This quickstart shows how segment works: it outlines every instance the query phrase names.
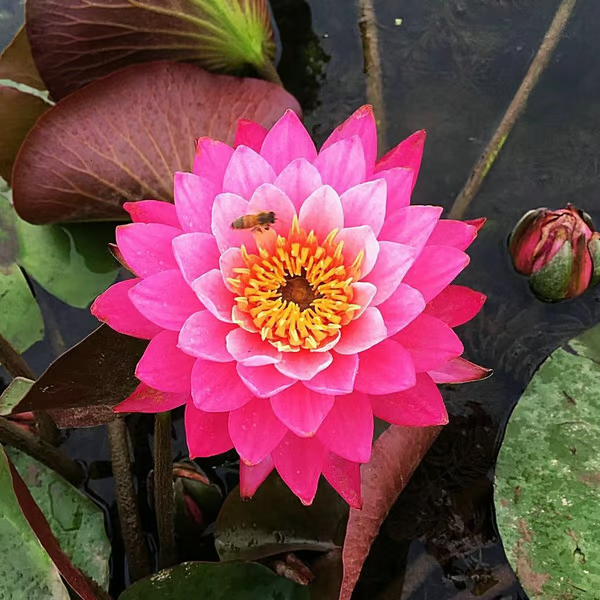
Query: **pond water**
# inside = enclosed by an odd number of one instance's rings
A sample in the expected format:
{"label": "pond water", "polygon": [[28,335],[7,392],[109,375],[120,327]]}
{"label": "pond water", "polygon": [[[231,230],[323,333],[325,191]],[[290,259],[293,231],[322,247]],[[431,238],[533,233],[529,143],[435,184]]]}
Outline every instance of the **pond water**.
{"label": "pond water", "polygon": [[[493,518],[492,489],[494,463],[510,413],[536,368],[554,348],[600,320],[600,292],[593,290],[577,300],[556,305],[542,305],[529,293],[526,281],[513,273],[506,251],[507,235],[524,211],[541,206],[559,208],[569,201],[586,210],[599,224],[600,118],[600,38],[597,34],[600,4],[591,0],[580,0],[560,45],[466,217],[488,217],[487,224],[469,252],[473,261],[459,281],[489,295],[482,313],[460,331],[469,358],[496,371],[488,381],[444,390],[451,419],[382,527],[354,596],[358,600],[441,600],[477,598],[503,600],[526,598],[505,560]],[[448,210],[516,90],[559,4],[558,0],[380,0],[375,2],[380,37],[388,139],[390,147],[417,129],[428,130],[424,162],[414,196],[415,203],[443,205]],[[276,0],[272,3],[281,26],[283,51],[281,67],[286,85],[306,107],[306,121],[318,141],[366,100],[358,16],[354,3],[347,0]],[[49,330],[46,340],[28,351],[25,358],[40,373],[59,352],[77,342],[97,325],[86,311],[71,309],[35,287]],[[110,478],[106,477],[109,445],[101,428],[71,432],[64,448],[91,466],[90,492],[109,506],[108,515],[114,516]],[[144,495],[145,478],[151,459],[147,422],[142,416],[135,446],[140,493]],[[22,2],[0,0],[0,47],[6,43],[21,20]],[[114,590],[121,588],[123,567],[117,540]],[[141,503],[149,529],[152,519],[147,505]],[[177,444],[183,454],[180,434]]]}

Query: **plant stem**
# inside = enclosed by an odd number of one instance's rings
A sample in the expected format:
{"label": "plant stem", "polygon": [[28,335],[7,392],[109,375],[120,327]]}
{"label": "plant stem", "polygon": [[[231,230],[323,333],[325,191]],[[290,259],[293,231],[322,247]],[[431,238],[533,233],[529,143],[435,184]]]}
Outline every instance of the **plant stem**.
{"label": "plant stem", "polygon": [[150,562],[141,523],[131,469],[131,459],[127,429],[124,417],[120,416],[107,424],[109,442],[115,489],[115,494],[124,545],[129,567],[130,579],[134,582],[151,574]]}
{"label": "plant stem", "polygon": [[265,80],[283,87],[283,84],[279,75],[273,63],[269,59],[265,59],[264,63],[261,65],[256,67],[257,71],[261,77],[265,79]]}
{"label": "plant stem", "polygon": [[80,465],[66,456],[59,450],[38,437],[29,432],[24,430],[7,419],[0,417],[0,442],[10,445],[20,450],[54,470],[70,482],[76,485],[82,482],[84,478],[84,471]]}
{"label": "plant stem", "polygon": [[469,205],[478,192],[485,178],[506,141],[515,123],[524,110],[530,95],[535,88],[541,76],[548,64],[561,38],[569,18],[576,4],[576,0],[563,0],[558,8],[553,20],[545,35],[538,51],[514,97],[490,141],[477,162],[463,188],[455,200],[449,214],[450,219],[459,219],[463,217]]}
{"label": "plant stem", "polygon": [[170,412],[156,413],[155,420],[154,443],[154,498],[160,549],[159,562],[159,569],[165,569],[177,563],[177,550],[175,542],[174,523],[173,472],[171,437],[171,417]]}

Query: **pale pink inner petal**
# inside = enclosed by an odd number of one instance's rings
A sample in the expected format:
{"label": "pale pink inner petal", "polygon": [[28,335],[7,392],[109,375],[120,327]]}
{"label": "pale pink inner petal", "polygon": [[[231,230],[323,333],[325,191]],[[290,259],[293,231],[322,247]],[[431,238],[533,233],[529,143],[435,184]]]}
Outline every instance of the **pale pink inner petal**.
{"label": "pale pink inner petal", "polygon": [[387,240],[407,245],[413,247],[417,252],[421,251],[427,242],[432,232],[438,223],[443,207],[420,205],[415,205],[399,209],[394,213],[388,217],[379,237],[380,240]]}
{"label": "pale pink inner petal", "polygon": [[195,232],[177,236],[172,242],[172,247],[175,259],[186,281],[190,284],[199,277],[208,271],[219,267],[219,262],[220,254],[215,239],[211,234]]}
{"label": "pale pink inner petal", "polygon": [[128,202],[123,204],[123,209],[128,212],[133,222],[150,223],[159,223],[179,228],[181,227],[177,216],[175,207],[172,203],[158,200],[146,200],[142,201]]}
{"label": "pale pink inner petal", "polygon": [[420,169],[426,136],[426,133],[423,129],[414,133],[398,145],[376,163],[375,171],[378,172],[397,167],[406,167],[411,168],[414,172],[414,183],[416,183],[417,177]]}
{"label": "pale pink inner petal", "polygon": [[364,181],[366,176],[366,167],[365,156],[360,138],[356,135],[350,138],[342,140],[321,151],[314,162],[321,175],[324,184],[329,185],[335,189],[338,194],[342,194],[350,188]]}
{"label": "pale pink inner petal", "polygon": [[203,457],[208,457],[223,453],[231,449],[233,445],[228,432],[228,413],[210,413],[197,409],[192,402],[188,402],[186,406],[185,415],[185,425],[186,437],[190,458]]}
{"label": "pale pink inner petal", "polygon": [[248,213],[253,214],[261,212],[274,212],[276,220],[274,224],[268,226],[273,229],[280,235],[287,236],[292,224],[293,217],[297,214],[292,202],[283,191],[272,184],[268,183],[260,186],[256,189],[248,205]]}
{"label": "pale pink inner petal", "polygon": [[273,365],[269,365],[258,367],[249,367],[242,364],[237,364],[237,370],[238,374],[245,384],[254,395],[258,397],[270,397],[277,394],[293,385],[297,381],[285,376],[278,371]]}
{"label": "pale pink inner petal", "polygon": [[255,326],[250,314],[242,311],[235,305],[232,311],[232,319],[234,323],[238,325],[243,329],[249,332],[253,333],[257,333],[259,329]]}
{"label": "pale pink inner petal", "polygon": [[318,240],[322,243],[330,232],[334,229],[342,229],[344,225],[344,218],[343,211],[339,196],[332,187],[325,185],[316,190],[305,200],[300,209],[298,218],[300,226],[308,232],[312,230],[316,235]]}
{"label": "pale pink inner petal", "polygon": [[365,311],[359,318],[352,321],[341,330],[341,338],[339,343],[335,346],[335,351],[341,354],[354,354],[362,352],[384,340],[387,336],[387,331],[381,314],[377,308],[372,307],[368,307]]}
{"label": "pale pink inner petal", "polygon": [[231,362],[233,358],[226,348],[226,336],[236,325],[223,322],[214,317],[208,310],[202,310],[188,317],[179,334],[178,341],[179,348],[191,356],[219,362]]}
{"label": "pale pink inner petal", "polygon": [[342,241],[344,242],[343,251],[344,261],[347,266],[351,265],[362,250],[365,253],[360,268],[361,276],[364,278],[373,268],[376,262],[379,252],[379,244],[373,232],[369,226],[360,226],[358,227],[348,227],[340,231],[335,238],[336,243]]}
{"label": "pale pink inner petal", "polygon": [[377,288],[374,284],[362,281],[360,281],[352,284],[353,297],[352,298],[352,303],[360,306],[361,308],[355,314],[353,318],[355,319],[361,316],[371,303],[377,291]]}
{"label": "pale pink inner petal", "polygon": [[277,370],[288,377],[304,381],[310,380],[316,375],[328,367],[332,361],[332,357],[330,352],[312,352],[305,350],[301,350],[298,352],[287,352],[281,353],[281,359],[276,366]]}
{"label": "pale pink inner petal", "polygon": [[449,245],[463,251],[467,249],[477,236],[477,227],[464,222],[452,220],[439,220],[428,241],[428,245]]}
{"label": "pale pink inner petal", "polygon": [[362,508],[360,464],[348,461],[332,453],[330,453],[327,461],[323,469],[323,474],[325,478],[329,483],[342,497],[351,507],[359,510]]}
{"label": "pale pink inner petal", "polygon": [[234,148],[243,145],[250,147],[256,152],[260,152],[262,144],[268,132],[266,128],[259,124],[245,119],[238,120],[234,144]]}
{"label": "pale pink inner petal", "polygon": [[113,411],[117,413],[156,413],[169,411],[183,405],[191,399],[189,393],[175,393],[159,391],[141,383],[128,398],[114,407]]}
{"label": "pale pink inner petal", "polygon": [[437,369],[429,371],[429,374],[436,383],[465,383],[485,379],[491,375],[492,371],[470,362],[460,357],[446,363]]}
{"label": "pale pink inner petal", "polygon": [[234,410],[245,405],[254,396],[238,376],[234,362],[220,363],[196,358],[192,371],[191,385],[193,402],[196,407],[206,412],[222,412]]}
{"label": "pale pink inner petal", "polygon": [[236,328],[228,334],[226,341],[227,348],[229,352],[234,358],[238,362],[249,367],[254,367],[275,364],[281,361],[281,353],[267,341],[263,340],[257,333],[250,333],[240,328]]}
{"label": "pale pink inner petal", "polygon": [[383,225],[386,212],[387,192],[387,185],[384,179],[379,179],[374,181],[359,184],[344,192],[340,198],[343,209],[344,217],[344,225],[347,227],[355,227],[363,225],[367,225],[371,227],[376,237],[378,237]]}
{"label": "pale pink inner petal", "polygon": [[227,280],[230,278],[236,279],[237,275],[232,269],[239,268],[245,268],[245,265],[240,248],[230,248],[222,253],[219,259],[219,269],[220,269],[225,287],[231,291],[237,294],[236,288]]}
{"label": "pale pink inner petal", "polygon": [[223,185],[223,191],[236,194],[249,201],[256,189],[263,183],[272,183],[275,178],[275,173],[272,168],[266,160],[256,152],[247,146],[239,146],[235,150],[227,167],[224,178]]}
{"label": "pale pink inner petal", "polygon": [[185,232],[199,232],[210,233],[212,208],[215,197],[221,190],[213,182],[190,173],[176,172],[174,178],[174,196],[176,212],[182,228]]}
{"label": "pale pink inner petal", "polygon": [[306,198],[313,192],[323,184],[321,176],[317,168],[305,159],[296,159],[284,168],[275,180],[274,184],[284,192],[290,198],[296,209],[298,211]]}
{"label": "pale pink inner petal", "polygon": [[425,302],[419,291],[405,284],[401,283],[390,297],[378,307],[383,317],[388,333],[388,336],[392,336],[410,323],[420,314],[425,310]]}
{"label": "pale pink inner petal", "polygon": [[232,311],[234,304],[234,295],[225,286],[219,269],[213,269],[195,280],[192,285],[193,290],[198,298],[211,313],[220,320],[229,323],[233,322],[232,317]]}
{"label": "pale pink inner petal", "polygon": [[486,300],[486,296],[467,287],[456,285],[449,285],[430,302],[426,305],[425,312],[441,320],[451,327],[456,327],[469,321],[479,312]]}
{"label": "pale pink inner petal", "polygon": [[228,145],[222,142],[206,137],[200,137],[196,143],[196,151],[193,166],[193,173],[212,181],[219,189],[222,188],[225,171],[233,153],[233,149]]}
{"label": "pale pink inner petal", "polygon": [[245,215],[250,214],[247,201],[235,194],[225,193],[227,194],[219,194],[215,199],[212,212],[212,232],[215,237],[218,247],[221,252],[225,252],[229,247],[240,247],[244,244],[249,252],[256,252],[256,244],[254,238],[250,229],[234,229],[231,224],[237,219]]}
{"label": "pale pink inner petal", "polygon": [[303,382],[305,386],[314,391],[320,393],[334,395],[348,394],[352,392],[359,365],[359,358],[357,354],[345,355],[332,352],[333,362],[324,370],[314,376],[311,380]]}

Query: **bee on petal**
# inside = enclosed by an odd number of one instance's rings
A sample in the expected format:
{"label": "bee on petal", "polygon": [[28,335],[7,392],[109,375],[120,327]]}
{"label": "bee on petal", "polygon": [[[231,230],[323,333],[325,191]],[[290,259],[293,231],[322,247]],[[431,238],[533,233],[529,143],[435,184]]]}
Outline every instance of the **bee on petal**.
{"label": "bee on petal", "polygon": [[230,226],[234,229],[250,229],[257,232],[265,231],[269,229],[271,224],[274,224],[276,220],[276,216],[274,212],[271,211],[267,212],[260,212],[255,214],[243,215],[234,220]]}

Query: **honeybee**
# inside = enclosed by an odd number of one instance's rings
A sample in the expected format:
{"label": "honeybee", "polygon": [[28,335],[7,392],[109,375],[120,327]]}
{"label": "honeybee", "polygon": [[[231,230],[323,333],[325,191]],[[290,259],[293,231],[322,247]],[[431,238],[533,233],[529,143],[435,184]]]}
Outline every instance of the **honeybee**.
{"label": "honeybee", "polygon": [[254,214],[240,216],[231,223],[231,227],[234,229],[251,229],[258,232],[269,229],[270,225],[276,222],[276,216],[274,212],[271,211],[267,212],[261,212]]}

